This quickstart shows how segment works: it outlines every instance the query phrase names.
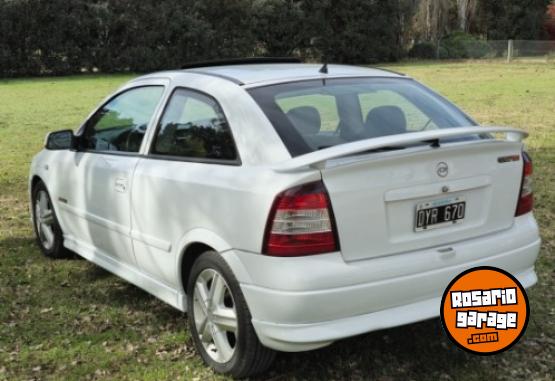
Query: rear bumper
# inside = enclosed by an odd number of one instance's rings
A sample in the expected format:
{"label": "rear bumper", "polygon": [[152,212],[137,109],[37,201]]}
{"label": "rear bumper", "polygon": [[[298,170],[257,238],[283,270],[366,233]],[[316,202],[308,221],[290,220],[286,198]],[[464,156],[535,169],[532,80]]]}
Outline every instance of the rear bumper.
{"label": "rear bumper", "polygon": [[251,312],[253,325],[262,343],[271,348],[284,351],[304,351],[325,346],[336,340],[372,331],[411,323],[438,316],[441,296],[446,286],[456,275],[469,268],[484,265],[499,267],[515,275],[525,287],[530,287],[538,281],[533,267],[540,248],[538,229],[532,214],[516,218],[512,228],[503,232],[448,245],[451,250],[442,247],[374,259],[345,263],[339,253],[297,258],[275,258],[233,250],[222,254],[230,265],[240,283]]}

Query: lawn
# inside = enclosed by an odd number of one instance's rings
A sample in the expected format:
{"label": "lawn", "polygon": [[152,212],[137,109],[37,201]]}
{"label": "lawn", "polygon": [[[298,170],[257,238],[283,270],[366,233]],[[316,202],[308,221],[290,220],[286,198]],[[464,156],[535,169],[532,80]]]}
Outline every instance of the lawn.
{"label": "lawn", "polygon": [[[136,288],[83,260],[52,261],[42,257],[34,243],[27,206],[27,174],[31,158],[41,147],[46,132],[59,129],[76,128],[96,103],[132,76],[113,75],[59,78],[0,80],[0,339],[0,380],[190,380],[223,379],[206,368],[195,354],[186,326],[186,316]],[[525,129],[532,134],[526,144],[534,159],[535,177],[536,216],[541,227],[543,244],[538,265],[539,283],[529,291],[531,318],[526,335],[509,352],[489,357],[473,356],[460,350],[446,338],[438,319],[373,333],[339,342],[322,350],[297,354],[280,354],[266,378],[276,380],[372,379],[377,380],[460,380],[507,379],[552,380],[555,373],[555,64],[520,64],[466,62],[442,64],[418,63],[394,65],[392,69],[407,73],[442,93],[484,124],[509,125]]]}

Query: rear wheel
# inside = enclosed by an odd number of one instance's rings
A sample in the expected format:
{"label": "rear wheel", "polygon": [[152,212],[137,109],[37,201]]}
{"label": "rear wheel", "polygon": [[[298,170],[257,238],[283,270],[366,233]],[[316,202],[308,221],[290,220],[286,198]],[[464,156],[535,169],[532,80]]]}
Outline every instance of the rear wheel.
{"label": "rear wheel", "polygon": [[260,343],[251,323],[251,316],[238,283],[228,265],[218,253],[209,251],[202,254],[196,261],[193,266],[187,287],[189,325],[196,348],[205,362],[218,372],[232,375],[233,377],[240,378],[251,376],[267,370],[275,358],[275,352],[265,347]]}
{"label": "rear wheel", "polygon": [[72,253],[63,246],[63,234],[55,213],[50,196],[43,182],[38,182],[34,187],[32,193],[32,204],[33,222],[37,243],[42,253],[46,256],[52,258],[66,258],[72,256]]}

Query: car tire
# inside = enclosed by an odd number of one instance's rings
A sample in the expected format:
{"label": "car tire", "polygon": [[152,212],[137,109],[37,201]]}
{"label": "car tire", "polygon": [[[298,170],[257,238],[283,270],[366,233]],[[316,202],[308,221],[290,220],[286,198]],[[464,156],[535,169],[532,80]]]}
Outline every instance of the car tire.
{"label": "car tire", "polygon": [[192,266],[187,287],[188,322],[196,349],[206,363],[219,373],[227,374],[237,378],[249,377],[266,371],[271,365],[275,357],[275,352],[261,344],[251,323],[251,316],[238,282],[233,273],[223,258],[217,253],[213,251],[207,251],[199,256]]}
{"label": "car tire", "polygon": [[59,259],[72,257],[74,254],[63,246],[63,233],[60,226],[49,194],[43,182],[39,181],[32,189],[32,209],[33,225],[37,243],[42,253],[47,257],[55,259]]}

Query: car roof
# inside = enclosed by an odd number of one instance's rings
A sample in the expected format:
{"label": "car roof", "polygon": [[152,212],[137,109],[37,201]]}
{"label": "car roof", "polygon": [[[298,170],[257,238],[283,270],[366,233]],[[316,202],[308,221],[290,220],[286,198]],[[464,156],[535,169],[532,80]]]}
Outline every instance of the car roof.
{"label": "car roof", "polygon": [[[222,78],[243,86],[250,87],[254,87],[269,84],[288,82],[299,80],[304,80],[328,78],[371,77],[406,77],[405,75],[388,70],[375,68],[363,67],[346,65],[328,64],[328,74],[321,73],[322,64],[282,63],[273,63],[269,64],[244,64],[198,67],[168,72],[172,74],[172,77],[179,77],[179,74],[193,73]],[[158,75],[161,73],[155,73],[141,78]]]}

